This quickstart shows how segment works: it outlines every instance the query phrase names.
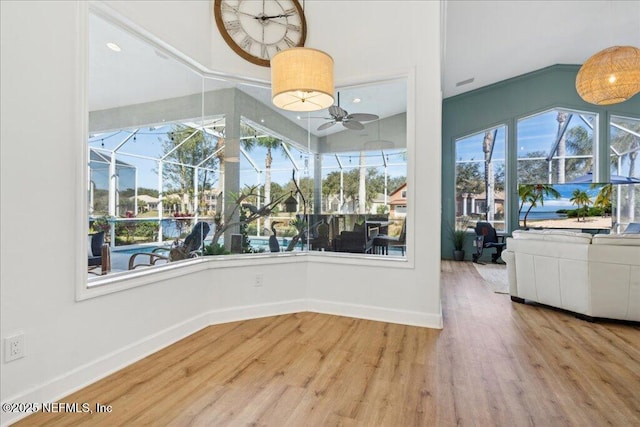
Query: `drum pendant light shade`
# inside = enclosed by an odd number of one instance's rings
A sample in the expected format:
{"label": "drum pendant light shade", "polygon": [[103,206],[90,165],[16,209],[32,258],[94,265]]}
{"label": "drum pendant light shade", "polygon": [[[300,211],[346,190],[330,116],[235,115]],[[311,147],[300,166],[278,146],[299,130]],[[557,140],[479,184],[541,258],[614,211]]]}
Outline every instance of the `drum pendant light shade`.
{"label": "drum pendant light shade", "polygon": [[576,78],[576,89],[581,98],[590,103],[598,105],[609,105],[623,102],[640,92],[640,49],[632,46],[613,46],[598,52],[587,60],[580,69]]}
{"label": "drum pendant light shade", "polygon": [[333,105],[334,82],[333,75],[334,63],[332,57],[322,51],[309,48],[300,47],[287,49],[279,52],[271,58],[270,64],[271,68],[272,100],[274,105],[284,110],[305,112],[325,109]]}

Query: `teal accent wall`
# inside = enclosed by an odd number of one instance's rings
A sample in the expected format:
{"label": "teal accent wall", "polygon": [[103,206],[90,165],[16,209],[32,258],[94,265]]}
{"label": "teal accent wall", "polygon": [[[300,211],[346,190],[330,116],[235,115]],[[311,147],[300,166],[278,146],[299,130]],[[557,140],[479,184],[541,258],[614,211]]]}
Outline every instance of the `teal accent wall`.
{"label": "teal accent wall", "polygon": [[[499,125],[507,125],[506,177],[506,186],[505,191],[508,201],[506,221],[506,228],[509,233],[518,226],[518,204],[516,176],[517,159],[516,128],[516,121],[520,118],[556,108],[561,108],[598,113],[598,163],[594,172],[600,182],[607,182],[610,172],[608,159],[609,151],[608,125],[610,116],[615,115],[640,118],[640,93],[624,103],[607,106],[598,106],[587,103],[580,98],[575,89],[575,79],[580,65],[555,65],[443,100],[442,116],[442,191],[441,258],[452,259],[453,246],[450,239],[450,229],[455,217],[455,140]],[[470,259],[473,252],[471,233],[465,247],[466,259]]]}

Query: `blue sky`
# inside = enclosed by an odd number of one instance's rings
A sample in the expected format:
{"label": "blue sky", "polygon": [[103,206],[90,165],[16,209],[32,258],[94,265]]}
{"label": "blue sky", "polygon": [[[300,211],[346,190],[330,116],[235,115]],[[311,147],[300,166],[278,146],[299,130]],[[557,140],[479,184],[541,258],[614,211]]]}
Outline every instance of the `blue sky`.
{"label": "blue sky", "polygon": [[[537,151],[548,153],[556,140],[558,123],[556,119],[558,111],[554,110],[519,120],[517,124],[518,157],[528,157],[528,154]],[[459,139],[456,143],[456,160],[468,161],[472,160],[483,161],[482,143],[484,136],[484,131]],[[504,161],[505,157],[506,135],[506,125],[498,127],[493,156],[493,161]],[[575,113],[569,124],[569,129],[575,126],[587,127]]]}
{"label": "blue sky", "polygon": [[[118,150],[118,160],[131,164],[137,168],[138,178],[138,187],[157,189],[158,184],[157,167],[157,161],[138,158],[127,154],[139,155],[160,158],[163,152],[161,139],[166,139],[166,133],[171,129],[170,125],[153,129],[142,128]],[[293,167],[290,161],[281,149],[273,152],[272,174],[272,181],[284,185],[291,180]],[[132,133],[128,131],[101,134],[89,138],[89,146],[99,149],[113,150]],[[405,150],[385,150],[385,156],[388,163],[396,165],[389,167],[387,171],[390,177],[397,176],[406,176]],[[313,176],[313,158],[299,150],[289,146],[292,155],[300,170],[296,173],[296,177]],[[242,154],[240,160],[241,186],[258,184],[255,171],[251,164]],[[264,169],[265,165],[266,149],[261,147],[255,147],[248,153],[259,168]],[[359,152],[339,153],[342,164],[345,168],[356,167],[359,161]],[[338,163],[334,155],[323,155],[323,177],[333,170],[338,170]],[[370,167],[379,166],[382,173],[383,160],[380,151],[367,153],[366,165]],[[309,167],[305,169],[305,161]],[[260,183],[264,182],[263,176]]]}
{"label": "blue sky", "polygon": [[[558,110],[553,110],[519,120],[517,124],[518,158],[524,158],[533,152],[540,151],[546,153],[550,151],[556,139],[558,123],[556,119]],[[483,161],[484,157],[482,150],[484,131],[473,135],[459,139],[456,143],[456,160],[469,161]],[[497,135],[493,158],[497,162],[504,161],[505,152],[505,136],[506,126],[499,126]],[[611,174],[625,176],[629,175],[629,156],[622,156],[620,172],[617,165],[612,165]],[[589,134],[593,135],[592,131],[580,117],[578,112],[574,112],[569,124],[568,129],[578,126],[586,129]],[[623,132],[610,125],[611,140]],[[621,122],[625,123],[634,119],[612,117],[613,122]],[[583,113],[585,118],[595,121],[595,115]],[[636,167],[634,177],[640,177],[640,167]]]}

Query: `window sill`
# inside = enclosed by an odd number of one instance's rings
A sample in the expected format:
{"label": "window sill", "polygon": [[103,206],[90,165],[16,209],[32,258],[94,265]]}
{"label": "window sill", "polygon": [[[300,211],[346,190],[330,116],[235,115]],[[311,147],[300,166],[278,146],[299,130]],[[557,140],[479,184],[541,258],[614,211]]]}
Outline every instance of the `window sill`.
{"label": "window sill", "polygon": [[77,288],[76,301],[81,301],[151,284],[211,269],[247,267],[266,265],[307,262],[318,262],[322,263],[372,267],[399,268],[412,268],[413,264],[405,257],[374,256],[361,254],[345,253],[319,252],[304,252],[227,255],[228,256],[208,256],[186,261],[172,263],[151,268],[121,272],[89,279],[88,283],[83,283]]}

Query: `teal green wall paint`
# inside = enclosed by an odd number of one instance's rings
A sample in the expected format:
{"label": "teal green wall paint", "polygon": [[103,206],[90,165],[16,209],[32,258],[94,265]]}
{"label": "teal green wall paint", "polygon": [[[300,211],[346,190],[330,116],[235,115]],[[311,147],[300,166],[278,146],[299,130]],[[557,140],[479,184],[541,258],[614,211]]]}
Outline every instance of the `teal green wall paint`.
{"label": "teal green wall paint", "polygon": [[[580,65],[555,65],[489,86],[443,100],[442,117],[442,191],[441,257],[445,259],[452,259],[453,246],[449,237],[449,228],[455,219],[455,140],[505,123],[508,127],[507,136],[506,173],[507,177],[505,192],[508,196],[507,231],[517,228],[518,210],[517,188],[515,180],[517,163],[516,138],[516,123],[517,119],[555,108],[563,108],[599,114],[598,127],[599,143],[597,154],[599,159],[595,172],[601,182],[607,181],[609,176],[608,147],[608,122],[612,115],[640,118],[640,93],[624,103],[601,107],[584,102],[575,91],[575,79]],[[466,244],[466,259],[470,259],[473,251],[472,242],[473,238],[470,234]]]}

